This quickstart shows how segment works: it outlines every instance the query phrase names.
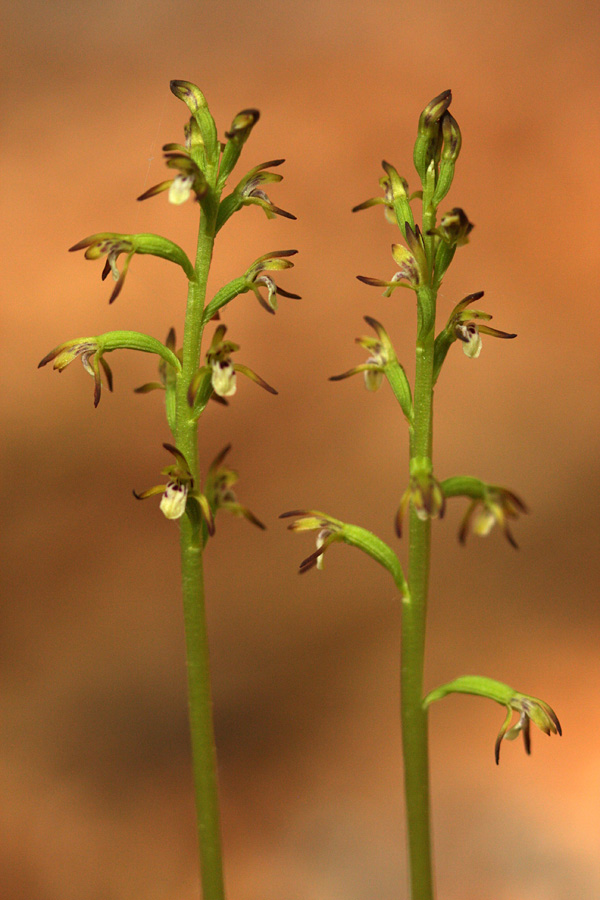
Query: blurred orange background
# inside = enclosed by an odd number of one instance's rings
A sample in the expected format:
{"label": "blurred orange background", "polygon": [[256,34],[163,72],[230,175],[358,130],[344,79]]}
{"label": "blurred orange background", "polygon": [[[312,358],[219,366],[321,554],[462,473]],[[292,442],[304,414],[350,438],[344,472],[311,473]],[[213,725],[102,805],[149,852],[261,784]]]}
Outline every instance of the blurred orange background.
{"label": "blurred orange background", "polygon": [[516,342],[487,341],[476,363],[453,347],[437,390],[435,455],[437,476],[468,473],[515,489],[533,510],[514,527],[521,549],[515,553],[498,532],[459,548],[455,533],[465,505],[457,500],[435,528],[426,684],[429,689],[460,674],[483,673],[550,701],[564,724],[562,740],[534,733],[531,759],[519,744],[505,744],[496,769],[492,748],[504,711],[478,698],[452,697],[431,713],[432,798],[438,893],[443,900],[595,900],[600,894],[600,787],[598,649],[599,428],[598,413],[598,8],[587,2],[305,2],[56,2],[6,6],[4,185],[4,599],[1,606],[1,893],[12,900],[186,900],[198,896],[176,531],[152,502],[136,504],[130,492],[159,482],[168,434],[159,395],[135,396],[132,388],[156,377],[153,357],[128,352],[111,357],[116,388],[93,410],[91,381],[76,364],[63,376],[35,369],[40,358],[62,340],[123,327],[163,338],[172,324],[182,333],[186,281],[176,268],[152,257],[134,258],[123,293],[111,307],[100,267],[65,251],[77,240],[100,230],[162,232],[193,254],[197,211],[159,198],[136,204],[140,192],[165,178],[161,144],[181,140],[187,109],[168,92],[170,78],[193,80],[205,92],[222,138],[238,110],[255,105],[262,112],[235,176],[265,160],[285,156],[284,181],[268,193],[299,220],[268,220],[254,207],[237,213],[218,241],[211,278],[211,293],[271,249],[298,248],[297,267],[279,281],[301,301],[281,299],[276,317],[268,317],[249,294],[233,302],[223,317],[244,361],[280,390],[276,398],[243,381],[227,410],[212,403],[200,425],[204,466],[231,440],[231,463],[241,474],[238,497],[269,525],[266,533],[222,514],[206,562],[228,889],[231,900],[385,900],[407,896],[398,705],[399,601],[387,573],[349,547],[332,547],[323,572],[297,577],[297,563],[313,549],[312,536],[292,536],[276,518],[282,510],[311,506],[372,529],[397,549],[392,520],[406,480],[406,433],[389,388],[370,395],[357,379],[331,385],[326,379],[364,360],[353,339],[366,332],[364,313],[382,320],[410,372],[415,313],[408,291],[385,299],[354,276],[394,274],[389,244],[399,236],[377,208],[351,216],[350,207],[377,193],[381,159],[390,160],[415,188],[412,149],[419,112],[433,96],[450,86],[464,145],[447,205],[463,206],[476,228],[445,279],[439,302],[441,323],[461,296],[483,289],[497,328],[519,332]]}

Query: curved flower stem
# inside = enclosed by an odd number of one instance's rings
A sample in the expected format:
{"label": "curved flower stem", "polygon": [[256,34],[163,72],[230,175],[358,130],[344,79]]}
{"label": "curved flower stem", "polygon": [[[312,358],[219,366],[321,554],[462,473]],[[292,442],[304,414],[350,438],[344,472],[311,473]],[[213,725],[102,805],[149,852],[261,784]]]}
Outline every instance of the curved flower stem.
{"label": "curved flower stem", "polygon": [[[409,595],[403,599],[402,626],[401,697],[401,708],[405,793],[407,814],[412,900],[434,900],[431,852],[429,795],[428,734],[427,712],[423,706],[423,681],[426,615],[430,559],[431,519],[420,520],[411,504],[409,523]],[[413,428],[411,432],[410,457],[431,460],[432,448],[434,321],[426,334],[420,334],[417,340]],[[428,305],[435,307],[435,293],[427,286],[420,289]]]}
{"label": "curved flower stem", "polygon": [[[195,531],[188,517],[184,515],[180,521],[180,537],[184,617],[186,643],[189,711],[203,900],[223,900],[225,895],[222,856],[216,756],[213,720],[209,653],[205,610],[201,532]],[[186,458],[195,484],[199,483],[198,442],[198,426],[189,406],[187,396],[189,386],[199,365],[206,289],[215,236],[217,204],[216,199],[213,205],[205,204],[201,216],[195,269],[196,277],[189,285],[185,324],[182,373],[177,385],[175,439],[176,445]]]}

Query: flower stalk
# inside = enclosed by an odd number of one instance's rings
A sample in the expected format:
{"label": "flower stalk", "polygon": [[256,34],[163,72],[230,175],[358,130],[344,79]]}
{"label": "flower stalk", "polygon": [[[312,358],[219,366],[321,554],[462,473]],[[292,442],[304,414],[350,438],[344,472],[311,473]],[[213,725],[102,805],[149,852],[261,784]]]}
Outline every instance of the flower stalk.
{"label": "flower stalk", "polygon": [[[198,443],[199,419],[211,397],[225,404],[236,391],[236,371],[247,376],[271,393],[278,392],[245,365],[232,363],[230,356],[239,346],[223,339],[227,326],[218,325],[207,355],[207,365],[200,366],[204,328],[237,296],[252,290],[271,314],[276,310],[276,295],[295,298],[262,272],[290,268],[295,250],[271,252],[261,256],[245,274],[233,279],[207,304],[207,288],[216,235],[232,215],[248,205],[259,205],[270,219],[275,215],[296,218],[275,206],[260,186],[281,181],[282,175],[265,171],[266,167],[282,165],[283,159],[254,167],[228,197],[222,198],[226,183],[259,116],[258,110],[244,110],[236,116],[222,143],[218,139],[216,126],[202,92],[190,82],[172,81],[170,90],[187,105],[191,116],[184,129],[185,144],[171,143],[164,146],[166,166],[177,171],[174,177],[145,191],[137,200],[144,201],[163,193],[177,207],[189,200],[197,204],[199,220],[196,254],[193,264],[179,245],[159,235],[101,232],[79,241],[70,250],[85,250],[86,259],[106,258],[102,278],[112,275],[114,282],[110,303],[122,292],[130,262],[135,254],[150,254],[175,262],[186,274],[188,288],[182,349],[177,350],[174,328],[170,330],[165,344],[145,334],[121,331],[65,342],[45,356],[40,366],[52,361],[59,372],[78,357],[95,381],[94,401],[97,406],[103,381],[112,390],[112,373],[103,355],[125,347],[159,356],[159,381],[148,382],[136,390],[139,395],[164,390],[167,423],[174,441],[162,445],[175,459],[161,471],[168,481],[133,495],[140,500],[162,494],[159,508],[168,520],[178,522],[179,529],[189,715],[202,892],[203,900],[224,900],[225,892],[209,648],[206,619],[203,556],[209,539],[215,534],[215,517],[221,509],[263,528],[262,523],[237,499],[233,489],[238,473],[221,465],[230,447],[220,453],[209,468],[202,489]],[[268,300],[264,300],[258,288],[267,290]],[[120,268],[119,255],[125,255]]]}
{"label": "flower stalk", "polygon": [[[382,163],[386,175],[379,181],[385,195],[354,206],[353,212],[383,205],[386,219],[399,227],[406,246],[392,243],[392,255],[399,269],[392,277],[357,276],[362,283],[383,289],[384,298],[410,296],[399,287],[411,290],[417,306],[415,375],[412,388],[383,324],[368,316],[364,318],[377,335],[356,340],[370,354],[366,361],[330,379],[337,382],[362,372],[367,390],[377,391],[386,378],[397,399],[408,428],[410,454],[408,480],[396,517],[396,535],[403,538],[403,523],[408,510],[408,578],[404,577],[399,559],[391,549],[368,531],[311,510],[287,514],[301,517],[289,527],[295,531],[318,530],[316,550],[301,563],[300,572],[323,567],[323,554],[336,541],[355,545],[384,564],[393,576],[402,601],[401,665],[400,670],[401,716],[411,900],[434,900],[434,874],[431,843],[428,746],[428,710],[431,703],[451,693],[472,693],[492,698],[506,707],[507,715],[495,742],[495,758],[498,763],[501,743],[521,734],[529,754],[531,721],[546,734],[561,734],[557,716],[546,702],[514,691],[500,682],[480,676],[465,676],[424,695],[424,667],[431,550],[432,519],[442,519],[448,500],[464,496],[470,501],[458,534],[461,545],[470,531],[485,537],[497,523],[512,547],[517,545],[508,523],[528,508],[515,492],[470,476],[455,476],[438,481],[433,466],[433,412],[434,388],[453,343],[458,342],[468,359],[477,360],[483,348],[482,335],[507,340],[517,336],[486,325],[492,315],[469,306],[483,296],[483,291],[472,293],[455,305],[445,326],[436,336],[436,311],[439,287],[457,249],[467,244],[473,227],[463,209],[453,208],[438,217],[438,207],[450,189],[462,142],[459,126],[448,110],[453,97],[445,90],[427,105],[420,116],[413,157],[422,187],[410,194],[408,183],[389,162]],[[422,205],[421,224],[416,223],[411,203],[419,199]],[[519,721],[510,726],[515,712]]]}

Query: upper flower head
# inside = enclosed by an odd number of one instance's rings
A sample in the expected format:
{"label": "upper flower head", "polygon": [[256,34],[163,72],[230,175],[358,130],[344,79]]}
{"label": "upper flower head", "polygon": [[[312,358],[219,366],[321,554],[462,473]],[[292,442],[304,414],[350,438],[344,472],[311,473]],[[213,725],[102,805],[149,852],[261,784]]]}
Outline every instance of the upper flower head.
{"label": "upper flower head", "polygon": [[[522,694],[516,693],[507,706],[507,715],[495,743],[495,760],[498,765],[502,739],[513,740],[522,732],[525,749],[527,754],[531,753],[530,725],[532,721],[541,731],[548,735],[555,734],[562,735],[562,730],[558,718],[550,706],[543,700]],[[519,720],[514,726],[508,727],[515,711],[519,714]]]}
{"label": "upper flower head", "polygon": [[97,339],[94,337],[71,340],[56,347],[42,359],[38,365],[39,369],[54,360],[53,368],[61,373],[75,358],[80,357],[84,368],[95,379],[94,404],[96,408],[100,400],[102,383],[101,368],[104,372],[107,385],[111,392],[113,388],[112,373],[108,364],[104,359]]}

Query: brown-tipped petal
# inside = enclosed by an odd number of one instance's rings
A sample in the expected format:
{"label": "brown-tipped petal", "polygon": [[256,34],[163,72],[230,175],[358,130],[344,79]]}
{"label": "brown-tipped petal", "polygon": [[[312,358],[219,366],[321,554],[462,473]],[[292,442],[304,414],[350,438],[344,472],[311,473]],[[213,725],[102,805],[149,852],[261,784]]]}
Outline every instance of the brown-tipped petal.
{"label": "brown-tipped petal", "polygon": [[169,189],[172,184],[174,179],[171,179],[160,183],[148,189],[143,193],[137,197],[137,201],[142,201],[159,194]]}
{"label": "brown-tipped petal", "polygon": [[259,386],[272,394],[277,395],[278,391],[271,386],[257,374],[246,366],[242,364],[234,364],[234,370],[243,374]]}
{"label": "brown-tipped petal", "polygon": [[522,726],[522,732],[524,745],[527,755],[531,754],[530,722],[528,715],[524,719]]}
{"label": "brown-tipped petal", "polygon": [[502,529],[505,536],[508,541],[514,549],[518,550],[519,546],[512,533],[506,521],[503,524]]}
{"label": "brown-tipped petal", "polygon": [[388,282],[380,279],[366,276],[356,276],[357,280],[368,285],[380,287],[386,287],[390,284]]}
{"label": "brown-tipped petal", "polygon": [[158,494],[163,494],[167,488],[167,484],[163,484],[154,486],[138,494],[134,489],[132,492],[134,496],[137,500],[142,500]]}
{"label": "brown-tipped petal", "polygon": [[175,352],[176,342],[176,332],[174,327],[171,327],[168,334],[165,342],[165,346],[173,352]]}
{"label": "brown-tipped petal", "polygon": [[55,348],[46,355],[38,364],[37,368],[43,367],[48,363],[55,359],[61,351],[62,345],[56,348]]}
{"label": "brown-tipped petal", "polygon": [[223,449],[212,462],[209,469],[209,474],[214,473],[221,465],[227,455],[231,451],[231,443],[226,445]]}
{"label": "brown-tipped petal", "polygon": [[109,365],[103,357],[100,357],[99,361],[104,371],[106,379],[107,386],[110,392],[114,391],[113,390],[113,378],[111,369]]}
{"label": "brown-tipped petal", "polygon": [[270,210],[271,212],[286,218],[293,220],[297,220],[297,217],[293,214],[278,207],[271,203]]}
{"label": "brown-tipped petal", "polygon": [[302,299],[301,295],[295,294],[297,293],[290,292],[284,289],[277,285],[277,295],[292,299]]}
{"label": "brown-tipped petal", "polygon": [[502,741],[508,729],[513,713],[512,709],[509,706],[507,709],[507,715],[503,724],[500,730],[496,739],[495,746],[495,761],[498,766],[499,763],[500,749]]}
{"label": "brown-tipped petal", "polygon": [[458,536],[459,543],[462,545],[466,544],[466,539],[469,531],[472,518],[480,501],[478,500],[473,500],[469,505],[465,514],[462,519],[459,527]]}
{"label": "brown-tipped petal", "polygon": [[184,455],[180,450],[170,443],[164,442],[162,447],[165,449],[175,457],[180,465],[183,471],[190,474],[190,470]]}
{"label": "brown-tipped petal", "polygon": [[220,404],[224,406],[229,406],[229,403],[226,398],[220,396],[214,393],[214,390],[211,394],[209,399]]}
{"label": "brown-tipped petal", "polygon": [[376,198],[372,198],[357,205],[351,209],[352,213],[359,211],[369,208],[375,205],[384,204],[387,202],[384,197],[378,197]]}
{"label": "brown-tipped petal", "polygon": [[304,509],[294,509],[296,510],[287,511],[279,515],[280,519],[284,518],[297,517],[303,517],[312,515],[311,511]]}
{"label": "brown-tipped petal", "polygon": [[512,339],[517,337],[517,333],[507,333],[485,325],[478,325],[478,329],[480,333],[489,335],[493,337],[504,339]]}
{"label": "brown-tipped petal", "polygon": [[134,393],[139,394],[145,394],[151,392],[155,390],[165,390],[165,386],[158,382],[150,382],[142,385],[134,389]]}
{"label": "brown-tipped petal", "polygon": [[357,374],[368,371],[383,372],[383,367],[377,364],[363,363],[339,375],[329,377],[328,380],[336,382],[343,380]]}
{"label": "brown-tipped petal", "polygon": [[326,544],[316,550],[301,562],[299,568],[299,574],[303,574],[316,566],[318,560],[323,554],[326,548]]}
{"label": "brown-tipped petal", "polygon": [[263,530],[266,530],[266,526],[246,507],[239,504],[234,504],[230,509],[234,514],[244,518],[251,523]]}
{"label": "brown-tipped petal", "polygon": [[201,508],[207,524],[207,528],[209,535],[213,536],[215,532],[215,523],[213,514],[205,494],[201,494],[196,497]]}
{"label": "brown-tipped petal", "polygon": [[484,296],[484,291],[480,291],[467,296],[455,306],[454,314],[463,310],[472,303],[480,299]]}

